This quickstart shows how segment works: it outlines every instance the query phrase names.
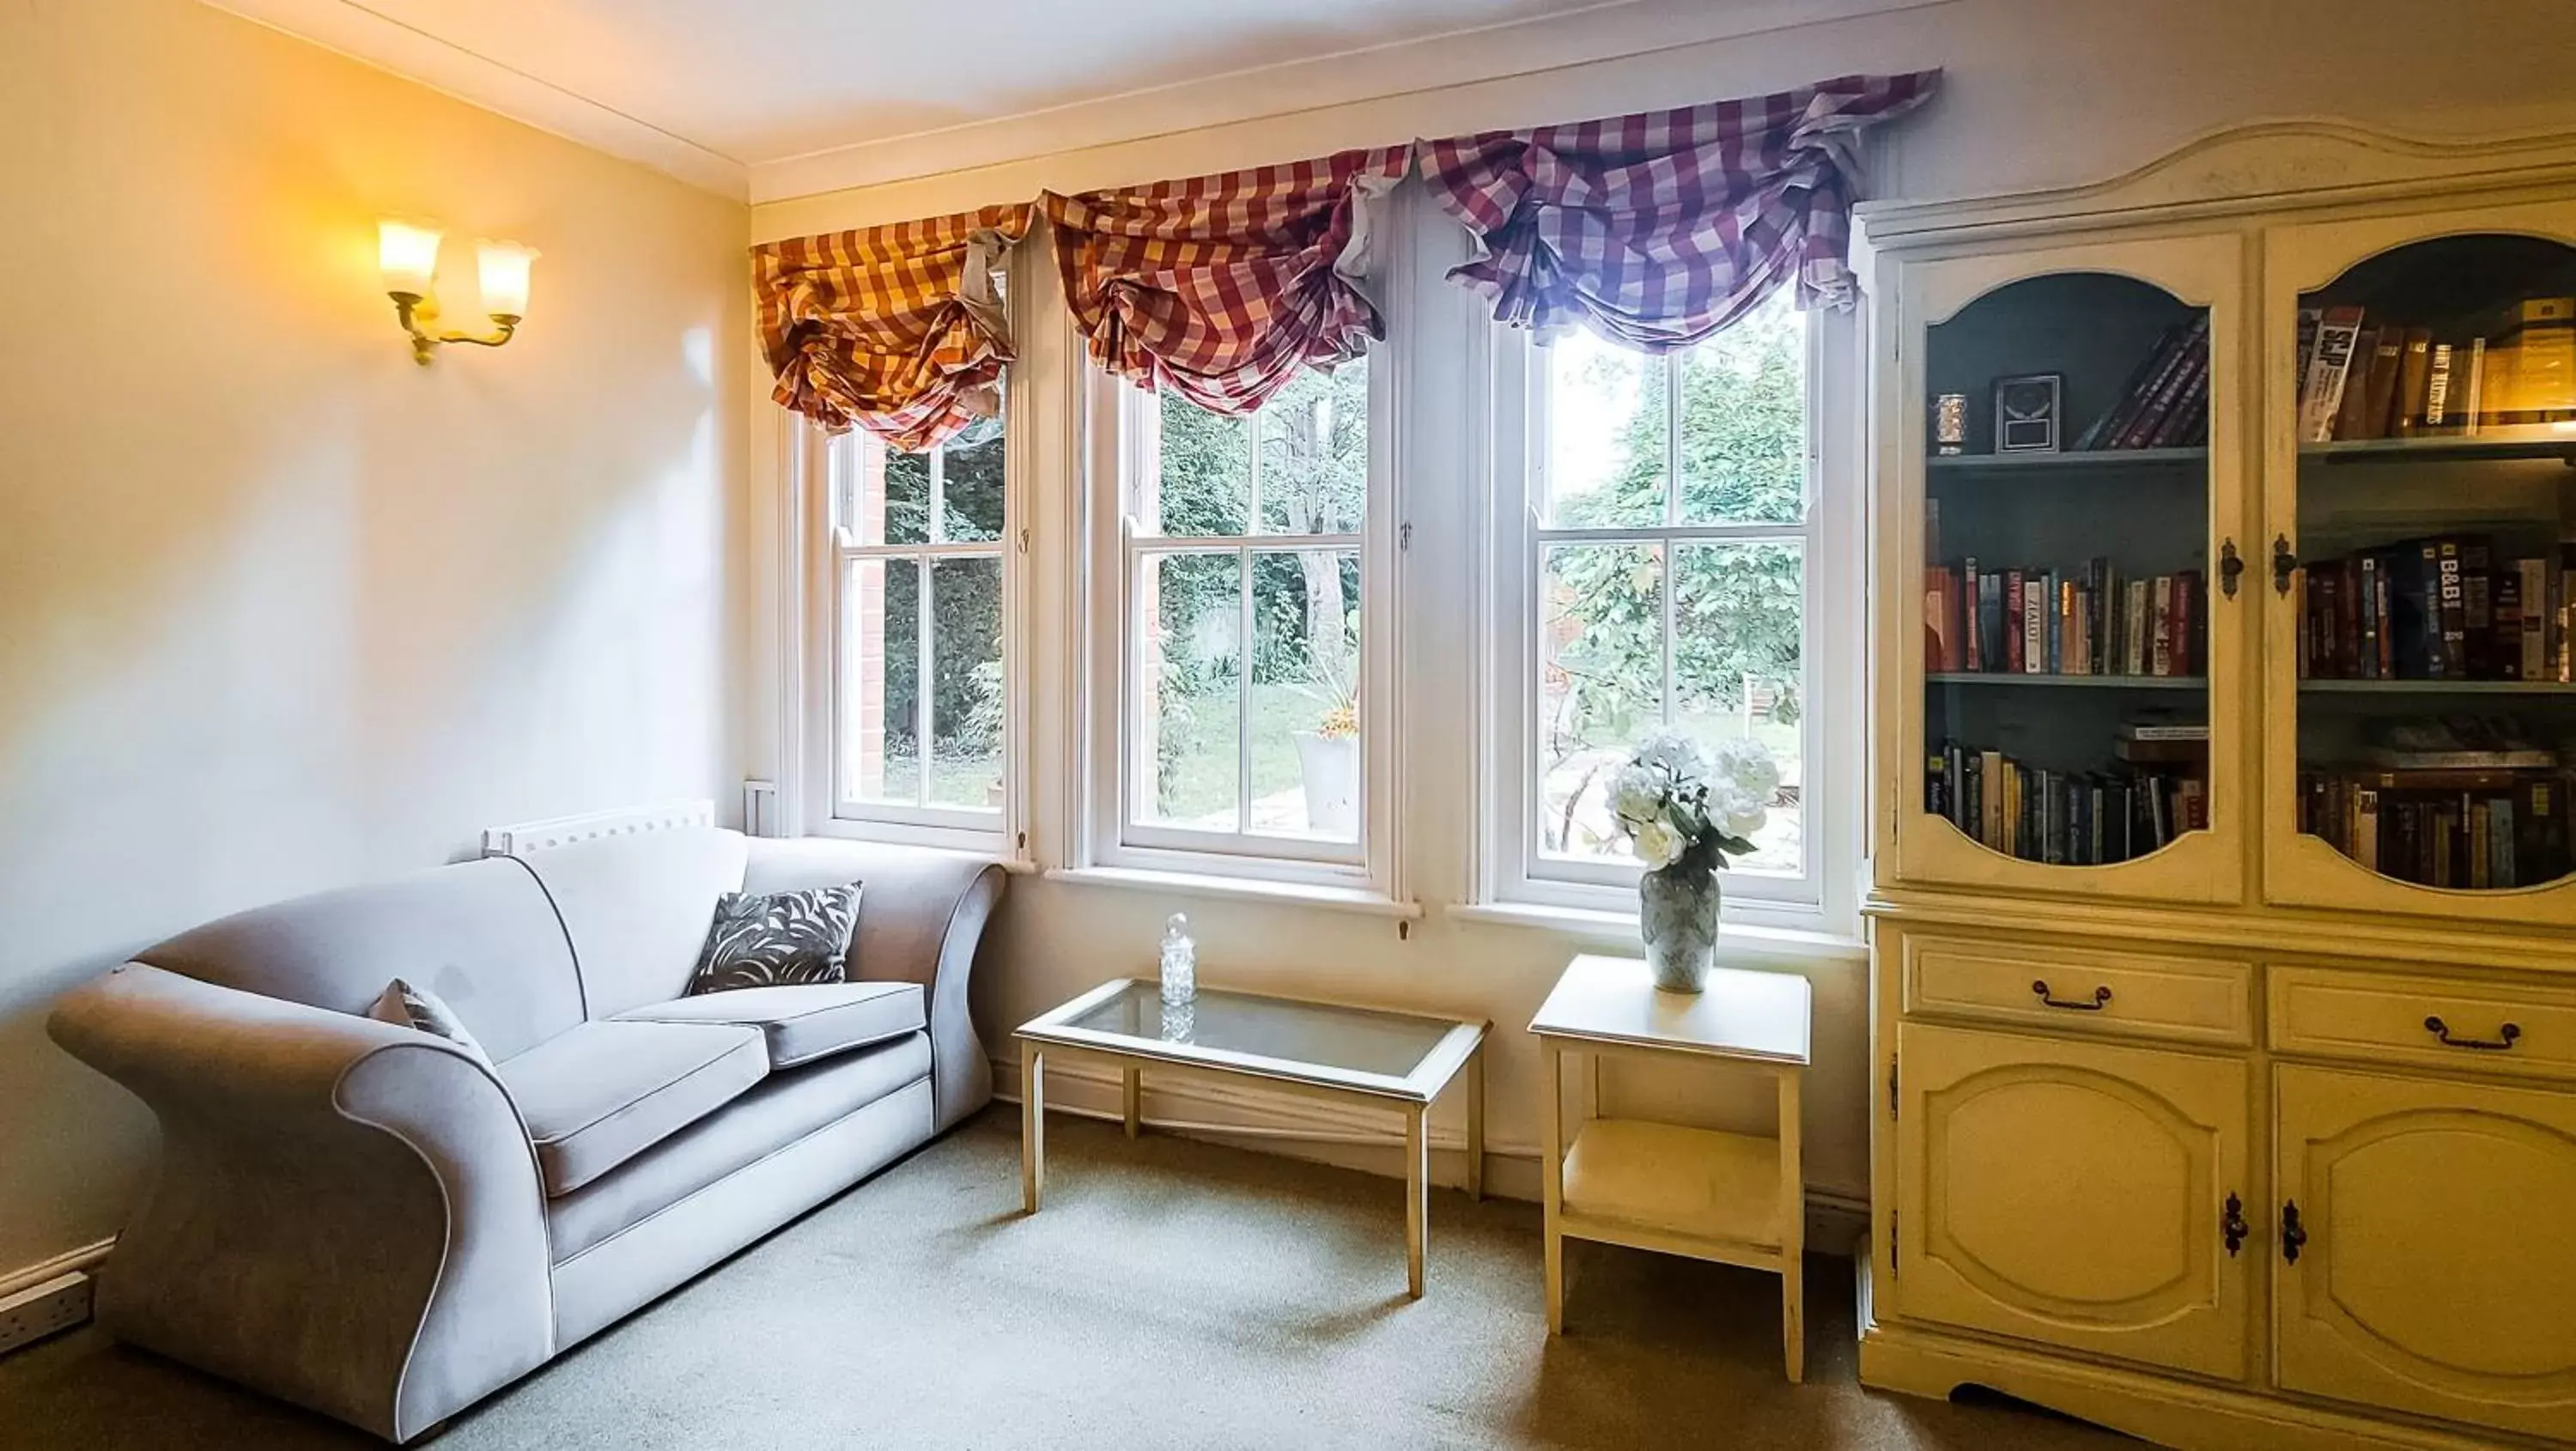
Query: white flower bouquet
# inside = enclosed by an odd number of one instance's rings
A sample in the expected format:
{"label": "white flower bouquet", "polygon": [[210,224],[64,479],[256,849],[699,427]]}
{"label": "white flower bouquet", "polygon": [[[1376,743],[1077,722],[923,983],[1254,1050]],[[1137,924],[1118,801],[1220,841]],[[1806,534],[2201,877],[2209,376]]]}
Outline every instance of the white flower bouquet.
{"label": "white flower bouquet", "polygon": [[1610,803],[1621,832],[1631,841],[1637,858],[1650,870],[1711,871],[1724,865],[1727,855],[1744,855],[1755,849],[1750,837],[1762,828],[1780,782],[1778,767],[1763,744],[1749,739],[1727,739],[1705,749],[1684,735],[1667,733],[1646,740],[1610,780]]}

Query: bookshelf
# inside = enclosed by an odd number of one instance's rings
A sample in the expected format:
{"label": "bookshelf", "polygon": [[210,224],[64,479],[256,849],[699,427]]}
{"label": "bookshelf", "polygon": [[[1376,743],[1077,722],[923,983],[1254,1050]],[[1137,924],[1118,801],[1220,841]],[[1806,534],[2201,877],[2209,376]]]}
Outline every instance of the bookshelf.
{"label": "bookshelf", "polygon": [[[2467,228],[2416,238],[2357,259],[2301,290],[2287,320],[2296,405],[2270,420],[2295,446],[2295,534],[2305,542],[2284,590],[2293,620],[2295,830],[2370,876],[2445,892],[2516,892],[2576,876],[2566,817],[2576,755],[2576,648],[2570,645],[2569,566],[2576,558],[2576,247],[2540,236]],[[2482,753],[2514,766],[2452,777],[2409,768]]]}
{"label": "bookshelf", "polygon": [[2207,732],[2208,708],[2210,312],[2170,289],[2117,271],[2066,270],[2020,277],[1984,291],[1926,330],[1925,373],[1935,399],[1933,434],[1922,443],[1925,644],[1923,808],[1970,850],[2043,870],[2116,866],[2151,856],[2208,824],[2210,780],[2205,739],[2192,751],[2138,754],[2128,746],[2146,726]]}

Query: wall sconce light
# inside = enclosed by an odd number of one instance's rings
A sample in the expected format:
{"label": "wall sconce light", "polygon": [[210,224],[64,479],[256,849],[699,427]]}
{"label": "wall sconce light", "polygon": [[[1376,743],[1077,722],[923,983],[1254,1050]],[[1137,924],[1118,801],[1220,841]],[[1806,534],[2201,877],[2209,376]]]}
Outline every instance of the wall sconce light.
{"label": "wall sconce light", "polygon": [[384,284],[396,307],[399,322],[410,338],[416,362],[426,367],[439,346],[458,342],[496,348],[507,343],[526,314],[529,295],[531,263],[541,254],[516,242],[477,239],[477,261],[482,300],[496,331],[487,335],[456,332],[434,333],[426,330],[440,315],[432,285],[443,234],[434,226],[388,218],[379,223],[379,264]]}

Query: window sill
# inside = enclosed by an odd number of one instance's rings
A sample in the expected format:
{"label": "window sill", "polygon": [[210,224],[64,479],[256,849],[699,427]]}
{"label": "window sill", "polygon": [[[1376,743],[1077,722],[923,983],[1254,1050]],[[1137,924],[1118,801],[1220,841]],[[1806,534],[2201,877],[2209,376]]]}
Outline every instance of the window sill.
{"label": "window sill", "polygon": [[[1521,903],[1450,904],[1443,914],[1457,921],[1554,931],[1591,940],[1614,941],[1633,948],[1639,944],[1639,921],[1635,913]],[[1748,957],[1827,961],[1867,962],[1867,943],[1858,938],[1814,930],[1722,922],[1716,951],[1720,959]]]}
{"label": "window sill", "polygon": [[1388,917],[1420,920],[1425,912],[1420,902],[1398,901],[1366,889],[1132,868],[1085,867],[1049,869],[1042,874],[1046,880],[1157,892],[1183,896],[1271,902]]}

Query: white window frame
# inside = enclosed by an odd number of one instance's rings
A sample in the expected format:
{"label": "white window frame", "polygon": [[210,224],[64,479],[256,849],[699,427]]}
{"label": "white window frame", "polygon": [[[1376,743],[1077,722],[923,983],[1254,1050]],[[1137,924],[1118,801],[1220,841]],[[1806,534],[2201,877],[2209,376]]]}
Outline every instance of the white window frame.
{"label": "white window frame", "polygon": [[[1856,315],[1806,313],[1807,504],[1800,524],[1681,525],[1675,489],[1664,523],[1649,527],[1558,530],[1543,526],[1548,449],[1545,357],[1527,333],[1478,320],[1475,347],[1487,360],[1493,443],[1491,489],[1474,491],[1483,669],[1489,684],[1479,745],[1480,854],[1475,895],[1485,905],[1633,914],[1640,868],[1632,862],[1567,859],[1542,852],[1538,815],[1545,808],[1536,770],[1545,549],[1562,543],[1798,542],[1803,550],[1801,780],[1803,870],[1795,876],[1730,870],[1722,874],[1724,919],[1745,925],[1856,934],[1865,744],[1860,705],[1866,691],[1864,427]],[[1668,478],[1678,479],[1680,369],[1669,366]],[[1673,575],[1664,571],[1666,693],[1672,690]]]}
{"label": "white window frame", "polygon": [[[1031,454],[1028,388],[1020,368],[1005,374],[1004,537],[993,541],[941,541],[944,519],[939,492],[945,458],[932,460],[931,541],[863,545],[838,523],[850,516],[856,482],[855,449],[865,446],[852,434],[837,438],[801,420],[793,423],[793,466],[801,484],[807,611],[804,659],[806,741],[801,756],[801,830],[810,834],[967,850],[1021,862],[1028,858],[1026,742],[1031,690],[1026,649],[1026,565],[1030,543],[1028,484]],[[843,682],[852,663],[841,632],[847,562],[878,557],[891,563],[986,556],[1000,560],[1003,681],[1002,803],[999,811],[927,804],[930,760],[920,763],[922,790],[912,803],[852,799],[841,789]],[[923,588],[917,625],[924,643],[918,657],[928,668],[933,594]],[[922,690],[917,738],[927,746],[931,692]]]}
{"label": "white window frame", "polygon": [[[1085,866],[1248,879],[1360,891],[1372,898],[1398,899],[1397,792],[1400,707],[1393,668],[1402,606],[1396,544],[1400,349],[1380,343],[1369,355],[1367,500],[1358,534],[1306,535],[1261,532],[1217,537],[1143,535],[1134,531],[1131,505],[1144,470],[1157,463],[1158,398],[1093,367],[1087,368],[1087,618],[1096,623],[1088,632]],[[1359,720],[1361,747],[1360,823],[1357,843],[1133,822],[1131,804],[1144,784],[1126,713],[1135,687],[1142,622],[1132,617],[1138,563],[1151,555],[1185,552],[1238,553],[1307,548],[1357,550],[1361,593]],[[1247,632],[1243,667],[1248,681],[1252,653]]]}

